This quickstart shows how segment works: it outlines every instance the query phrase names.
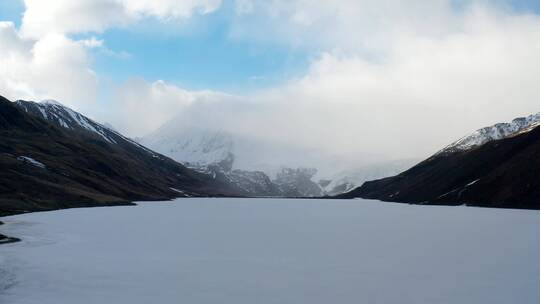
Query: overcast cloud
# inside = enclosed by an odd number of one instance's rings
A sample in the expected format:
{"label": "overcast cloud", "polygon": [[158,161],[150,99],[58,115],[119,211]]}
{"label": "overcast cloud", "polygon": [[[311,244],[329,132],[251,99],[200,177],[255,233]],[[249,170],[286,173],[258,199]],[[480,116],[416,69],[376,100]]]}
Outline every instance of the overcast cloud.
{"label": "overcast cloud", "polygon": [[[167,21],[214,13],[220,9],[221,1],[134,1],[122,0],[74,1],[27,1],[22,26],[17,30],[12,23],[0,23],[0,44],[7,47],[0,48],[0,89],[11,98],[54,98],[107,121],[131,136],[141,136],[151,132],[172,118],[284,145],[289,145],[357,163],[367,155],[379,155],[383,158],[423,157],[480,127],[540,111],[540,86],[536,83],[540,76],[540,19],[537,15],[520,13],[488,1],[462,1],[459,6],[450,0],[424,1],[353,1],[260,1],[236,0],[234,16],[230,16],[230,39],[264,45],[286,45],[292,48],[310,48],[317,53],[305,73],[278,86],[261,89],[253,93],[238,95],[208,90],[191,91],[159,79],[145,80],[137,77],[115,88],[105,114],[96,102],[100,76],[94,73],[87,53],[90,47],[104,47],[108,41],[92,40],[77,40],[68,35],[80,32],[98,33],[112,27],[128,27],[149,17]],[[302,155],[290,155],[299,160]]]}

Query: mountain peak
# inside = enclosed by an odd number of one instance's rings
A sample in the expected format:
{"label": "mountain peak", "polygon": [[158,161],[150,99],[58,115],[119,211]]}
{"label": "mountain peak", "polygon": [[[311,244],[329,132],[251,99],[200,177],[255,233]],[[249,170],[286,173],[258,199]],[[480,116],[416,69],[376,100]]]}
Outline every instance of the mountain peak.
{"label": "mountain peak", "polygon": [[43,105],[49,105],[65,107],[64,105],[56,100],[50,99],[45,99],[47,100],[43,100],[40,102],[39,103]]}
{"label": "mountain peak", "polygon": [[164,128],[153,134],[142,139],[142,142],[151,148],[189,166],[196,167],[202,167],[210,165],[223,164],[227,164],[228,170],[232,169],[232,163],[234,160],[234,141],[231,134],[224,131],[199,128],[178,128],[169,126],[165,126]]}
{"label": "mountain peak", "polygon": [[452,143],[437,153],[438,154],[445,153],[449,153],[469,150],[480,146],[491,141],[506,138],[525,132],[529,131],[540,124],[540,111],[539,113],[530,115],[526,117],[519,117],[507,123],[499,123],[486,127],[480,129]]}
{"label": "mountain peak", "polygon": [[115,143],[114,137],[110,130],[104,126],[60,103],[54,100],[46,100],[38,102],[19,100],[14,103],[27,113],[33,114],[46,120],[64,129],[77,130],[81,130],[93,133],[110,143]]}
{"label": "mountain peak", "polygon": [[540,209],[540,159],[536,156],[540,155],[540,114],[515,119],[509,123],[501,123],[478,130],[445,148],[433,156],[421,162],[412,168],[395,176],[367,182],[352,191],[340,196],[344,198],[358,197],[388,201],[422,204],[438,204],[459,205],[464,204],[473,206]]}

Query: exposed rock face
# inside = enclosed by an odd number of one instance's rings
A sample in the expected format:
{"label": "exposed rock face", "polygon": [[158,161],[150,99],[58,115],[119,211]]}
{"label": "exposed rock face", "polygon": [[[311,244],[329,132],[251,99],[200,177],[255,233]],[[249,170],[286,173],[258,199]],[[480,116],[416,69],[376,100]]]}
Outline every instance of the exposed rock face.
{"label": "exposed rock face", "polygon": [[307,174],[305,173],[315,169],[294,169],[284,168],[278,173],[276,178],[272,180],[267,174],[261,171],[253,171],[236,169],[228,170],[228,164],[224,167],[218,164],[214,164],[202,167],[191,167],[197,170],[213,176],[218,179],[225,180],[240,189],[249,196],[258,197],[313,197],[322,195],[322,191],[320,187],[310,179],[315,174],[311,172]]}
{"label": "exposed rock face", "polygon": [[316,183],[312,181],[313,176],[317,173],[317,170],[313,168],[300,168],[294,169],[288,168],[284,168],[279,172],[278,172],[273,182],[276,184],[284,196],[293,197],[305,197],[322,196],[323,192],[320,186]]}
{"label": "exposed rock face", "polygon": [[270,197],[283,196],[283,194],[277,186],[270,179],[264,172],[258,171],[246,171],[237,169],[229,172],[228,176],[231,182],[240,188],[249,193],[253,196],[264,197]]}
{"label": "exposed rock face", "polygon": [[143,143],[156,150],[182,163],[192,169],[219,177],[230,182],[247,193],[251,196],[292,197],[308,197],[319,196],[323,194],[321,188],[314,182],[310,180],[317,170],[311,169],[283,169],[278,173],[278,177],[272,180],[266,172],[255,170],[245,170],[235,167],[236,156],[233,136],[225,132],[196,128],[190,128],[178,129],[175,123],[171,122],[152,134],[142,139]]}

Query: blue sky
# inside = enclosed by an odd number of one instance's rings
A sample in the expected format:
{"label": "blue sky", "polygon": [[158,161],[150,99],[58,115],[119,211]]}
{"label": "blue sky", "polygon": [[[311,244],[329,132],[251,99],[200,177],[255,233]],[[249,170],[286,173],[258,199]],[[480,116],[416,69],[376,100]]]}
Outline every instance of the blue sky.
{"label": "blue sky", "polygon": [[[281,44],[260,44],[250,41],[231,38],[230,17],[234,12],[233,2],[225,1],[219,10],[208,15],[196,15],[184,23],[176,22],[165,23],[150,19],[128,28],[112,28],[102,33],[88,35],[103,39],[108,51],[99,50],[92,51],[93,68],[104,82],[120,83],[132,77],[142,78],[149,81],[160,79],[192,90],[209,89],[241,94],[261,88],[276,86],[285,81],[303,74],[319,50],[304,48],[293,48],[289,45]],[[9,20],[19,26],[24,8],[22,1],[16,0],[1,0],[0,5],[0,20]],[[540,1],[534,0],[512,1],[500,0],[499,2],[521,12],[525,11],[540,12]],[[456,0],[457,5],[468,1]]]}
{"label": "blue sky", "polygon": [[504,1],[506,2],[515,9],[519,11],[528,11],[537,13],[540,12],[540,1],[534,0],[516,0],[512,1]]}
{"label": "blue sky", "polygon": [[2,0],[0,3],[0,20],[10,21],[14,22],[18,25],[20,25],[21,17],[24,10],[24,5],[22,1],[16,0]]}
{"label": "blue sky", "polygon": [[[103,80],[120,83],[131,77],[139,77],[150,81],[160,79],[193,90],[205,89],[218,90],[234,93],[245,93],[258,88],[277,85],[286,80],[302,74],[308,66],[311,57],[314,53],[304,49],[293,49],[282,46],[259,45],[231,38],[229,19],[234,10],[232,2],[225,2],[216,12],[206,15],[196,15],[183,23],[176,21],[165,23],[150,19],[128,28],[113,28],[99,34],[77,35],[82,38],[94,36],[105,41],[105,45],[112,53],[97,50],[93,52],[93,68]],[[1,0],[0,5],[0,20],[9,20],[19,26],[24,9],[23,1],[13,0]]]}
{"label": "blue sky", "polygon": [[112,29],[100,36],[106,41],[106,46],[117,52],[125,52],[129,55],[120,58],[100,53],[96,54],[96,72],[107,75],[116,81],[121,81],[130,75],[140,76],[148,80],[161,79],[192,89],[210,89],[232,92],[264,86],[274,85],[283,80],[300,73],[308,64],[309,52],[305,50],[297,50],[274,46],[262,46],[228,38],[227,24],[214,16],[209,18],[199,17],[199,22],[204,23],[203,28],[195,33],[163,33],[159,31],[166,26],[154,24],[150,31],[135,31],[131,29]]}

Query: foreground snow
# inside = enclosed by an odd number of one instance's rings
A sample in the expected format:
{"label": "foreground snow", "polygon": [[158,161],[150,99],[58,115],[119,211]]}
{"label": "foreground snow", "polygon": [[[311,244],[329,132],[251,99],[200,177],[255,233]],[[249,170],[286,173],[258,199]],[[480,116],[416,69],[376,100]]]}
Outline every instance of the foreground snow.
{"label": "foreground snow", "polygon": [[363,201],[248,199],[193,199],[161,203],[144,203],[137,207],[77,209],[22,215],[5,218],[6,225],[1,228],[3,233],[22,238],[23,242],[0,246],[0,303],[257,303],[538,303],[540,296],[540,263],[536,260],[540,254],[540,212],[459,207],[427,207]]}

